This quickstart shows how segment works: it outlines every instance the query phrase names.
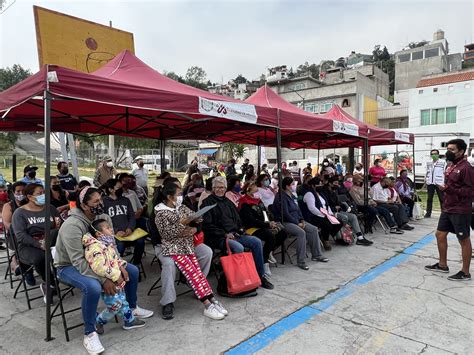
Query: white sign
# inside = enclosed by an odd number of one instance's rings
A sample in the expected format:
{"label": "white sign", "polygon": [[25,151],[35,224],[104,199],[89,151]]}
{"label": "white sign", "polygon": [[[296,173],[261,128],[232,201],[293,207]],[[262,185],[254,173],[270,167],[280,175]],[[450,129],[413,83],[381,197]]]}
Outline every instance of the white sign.
{"label": "white sign", "polygon": [[333,131],[335,132],[342,133],[355,136],[359,136],[358,127],[357,125],[350,123],[343,122],[335,120],[333,122]]}
{"label": "white sign", "polygon": [[399,141],[402,141],[410,143],[410,136],[409,134],[395,131],[395,139]]}
{"label": "white sign", "polygon": [[199,113],[217,117],[227,118],[228,119],[242,122],[255,124],[257,121],[257,115],[256,110],[254,105],[248,104],[230,102],[224,101],[220,101],[210,100],[200,97],[199,98]]}

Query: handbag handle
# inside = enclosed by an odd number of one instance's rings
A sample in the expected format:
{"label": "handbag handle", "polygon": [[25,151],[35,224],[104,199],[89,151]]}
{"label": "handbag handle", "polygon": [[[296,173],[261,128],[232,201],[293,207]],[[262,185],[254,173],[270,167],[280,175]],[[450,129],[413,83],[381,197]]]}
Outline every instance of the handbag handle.
{"label": "handbag handle", "polygon": [[226,237],[226,241],[227,255],[230,255],[228,256],[232,255],[232,254],[229,243],[229,239],[230,238]]}

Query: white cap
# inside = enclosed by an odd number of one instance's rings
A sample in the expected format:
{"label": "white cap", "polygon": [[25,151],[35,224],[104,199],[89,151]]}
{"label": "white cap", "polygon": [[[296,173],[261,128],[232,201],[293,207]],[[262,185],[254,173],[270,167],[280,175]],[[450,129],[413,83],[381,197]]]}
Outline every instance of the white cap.
{"label": "white cap", "polygon": [[134,161],[143,160],[143,157],[139,156],[137,156],[134,160]]}

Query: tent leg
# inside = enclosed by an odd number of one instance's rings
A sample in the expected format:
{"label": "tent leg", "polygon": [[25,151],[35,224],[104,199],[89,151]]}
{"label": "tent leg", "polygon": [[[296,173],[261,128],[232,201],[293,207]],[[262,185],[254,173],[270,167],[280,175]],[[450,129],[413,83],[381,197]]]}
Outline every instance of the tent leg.
{"label": "tent leg", "polygon": [[[51,216],[51,212],[49,208],[51,195],[50,190],[50,174],[51,156],[50,145],[51,123],[51,97],[49,91],[45,89],[43,100],[44,98],[44,126],[45,148],[45,219],[46,223],[44,224],[45,240],[45,266],[46,290],[50,290],[51,281],[50,277],[51,273],[50,258],[51,258],[50,249],[51,242],[50,235],[51,223],[49,223]],[[51,305],[50,307],[52,292],[46,292],[46,334],[45,341],[50,341],[54,339],[51,336]]]}
{"label": "tent leg", "polygon": [[363,156],[364,176],[364,205],[367,206],[368,204],[368,191],[369,187],[368,176],[369,154],[368,139],[364,139],[363,152]]}
{"label": "tent leg", "polygon": [[165,149],[166,144],[165,140],[162,139],[160,142],[160,172],[162,173],[167,170],[166,168]]}
{"label": "tent leg", "polygon": [[259,176],[261,171],[261,167],[262,163],[261,158],[261,149],[260,140],[258,136],[257,138],[257,176]]}
{"label": "tent leg", "polygon": [[413,181],[413,188],[415,194],[416,192],[416,182],[415,165],[415,146],[413,142],[412,149],[412,163]]}

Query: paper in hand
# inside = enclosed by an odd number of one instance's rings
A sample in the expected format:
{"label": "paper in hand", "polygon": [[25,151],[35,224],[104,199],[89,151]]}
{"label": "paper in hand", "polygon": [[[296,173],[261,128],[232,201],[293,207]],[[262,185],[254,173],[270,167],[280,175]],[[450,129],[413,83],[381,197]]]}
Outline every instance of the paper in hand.
{"label": "paper in hand", "polygon": [[201,209],[192,215],[187,218],[189,221],[193,221],[200,218],[201,217],[207,212],[213,208],[216,207],[217,204],[215,204],[213,205],[207,206]]}

